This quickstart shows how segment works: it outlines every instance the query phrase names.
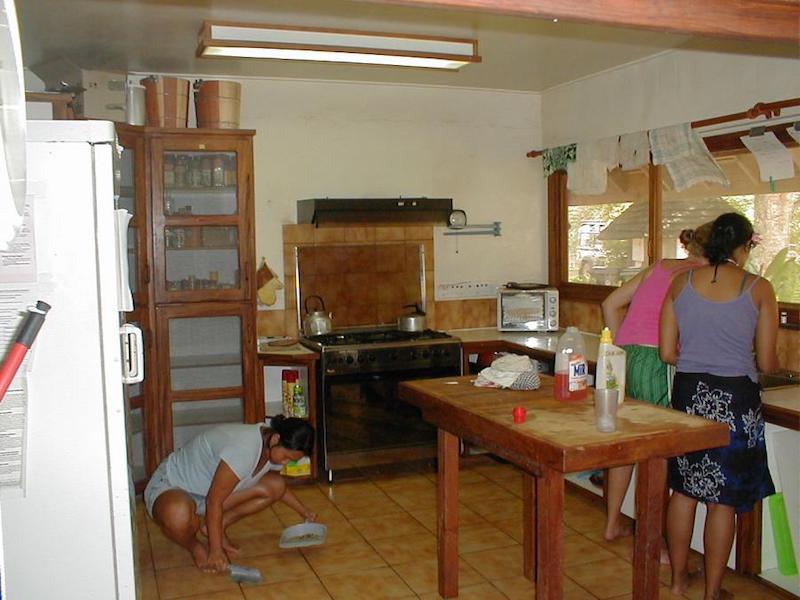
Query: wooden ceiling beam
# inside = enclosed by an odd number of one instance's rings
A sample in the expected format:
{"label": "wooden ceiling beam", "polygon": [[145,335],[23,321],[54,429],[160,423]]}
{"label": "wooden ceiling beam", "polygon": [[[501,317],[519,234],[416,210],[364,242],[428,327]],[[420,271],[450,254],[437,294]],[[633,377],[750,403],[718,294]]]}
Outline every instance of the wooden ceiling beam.
{"label": "wooden ceiling beam", "polygon": [[626,27],[717,37],[736,38],[746,40],[763,40],[796,44],[800,43],[800,1],[796,0],[551,0],[550,0],[361,0],[381,3],[484,11],[499,14],[534,17]]}

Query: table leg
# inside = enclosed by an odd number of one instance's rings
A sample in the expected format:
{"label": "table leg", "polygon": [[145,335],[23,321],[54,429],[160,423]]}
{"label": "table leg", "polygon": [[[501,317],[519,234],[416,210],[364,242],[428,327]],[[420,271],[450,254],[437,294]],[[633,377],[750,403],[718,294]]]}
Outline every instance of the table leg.
{"label": "table leg", "polygon": [[562,570],[564,547],[564,506],[565,494],[563,473],[545,467],[542,475],[536,482],[535,504],[536,532],[536,600],[561,600],[563,592],[562,587]]}
{"label": "table leg", "polygon": [[531,581],[536,581],[536,505],[536,478],[528,473],[523,473],[523,575]]}
{"label": "table leg", "polygon": [[659,561],[663,535],[662,530],[662,513],[664,509],[664,490],[666,483],[667,460],[663,458],[654,458],[637,463],[636,504],[636,530],[634,544],[633,571],[633,598],[640,600],[657,600],[659,596]]}
{"label": "table leg", "polygon": [[438,433],[438,498],[437,527],[438,577],[439,595],[444,598],[456,597],[458,593],[458,489],[459,463],[459,438],[439,428]]}

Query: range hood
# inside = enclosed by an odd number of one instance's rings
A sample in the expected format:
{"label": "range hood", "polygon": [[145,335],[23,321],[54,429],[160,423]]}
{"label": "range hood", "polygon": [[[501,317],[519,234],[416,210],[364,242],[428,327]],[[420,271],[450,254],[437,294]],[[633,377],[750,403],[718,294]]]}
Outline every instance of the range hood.
{"label": "range hood", "polygon": [[298,200],[297,205],[297,220],[299,224],[312,223],[318,226],[324,223],[394,223],[423,222],[441,224],[447,224],[449,215],[452,211],[452,199],[446,198],[328,198]]}

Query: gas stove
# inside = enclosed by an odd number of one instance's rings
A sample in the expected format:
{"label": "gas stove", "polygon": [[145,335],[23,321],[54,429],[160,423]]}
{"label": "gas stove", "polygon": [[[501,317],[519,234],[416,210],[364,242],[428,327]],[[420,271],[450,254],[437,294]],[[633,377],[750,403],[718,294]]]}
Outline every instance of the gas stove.
{"label": "gas stove", "polygon": [[372,373],[384,371],[398,371],[450,367],[460,368],[461,360],[460,340],[441,331],[429,330],[418,332],[409,332],[392,329],[375,328],[377,329],[344,331],[308,337],[301,340],[304,345],[320,353],[323,373],[329,375],[336,375],[352,373]]}

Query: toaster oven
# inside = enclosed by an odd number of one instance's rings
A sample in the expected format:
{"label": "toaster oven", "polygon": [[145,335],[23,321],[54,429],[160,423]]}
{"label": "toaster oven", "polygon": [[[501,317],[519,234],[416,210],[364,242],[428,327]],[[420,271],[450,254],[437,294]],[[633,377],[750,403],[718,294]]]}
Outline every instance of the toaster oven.
{"label": "toaster oven", "polygon": [[523,289],[522,285],[518,287],[510,287],[506,286],[498,288],[497,307],[497,327],[499,331],[528,331],[539,332],[556,331],[559,327],[559,297],[558,290],[554,288],[527,286],[534,289]]}

